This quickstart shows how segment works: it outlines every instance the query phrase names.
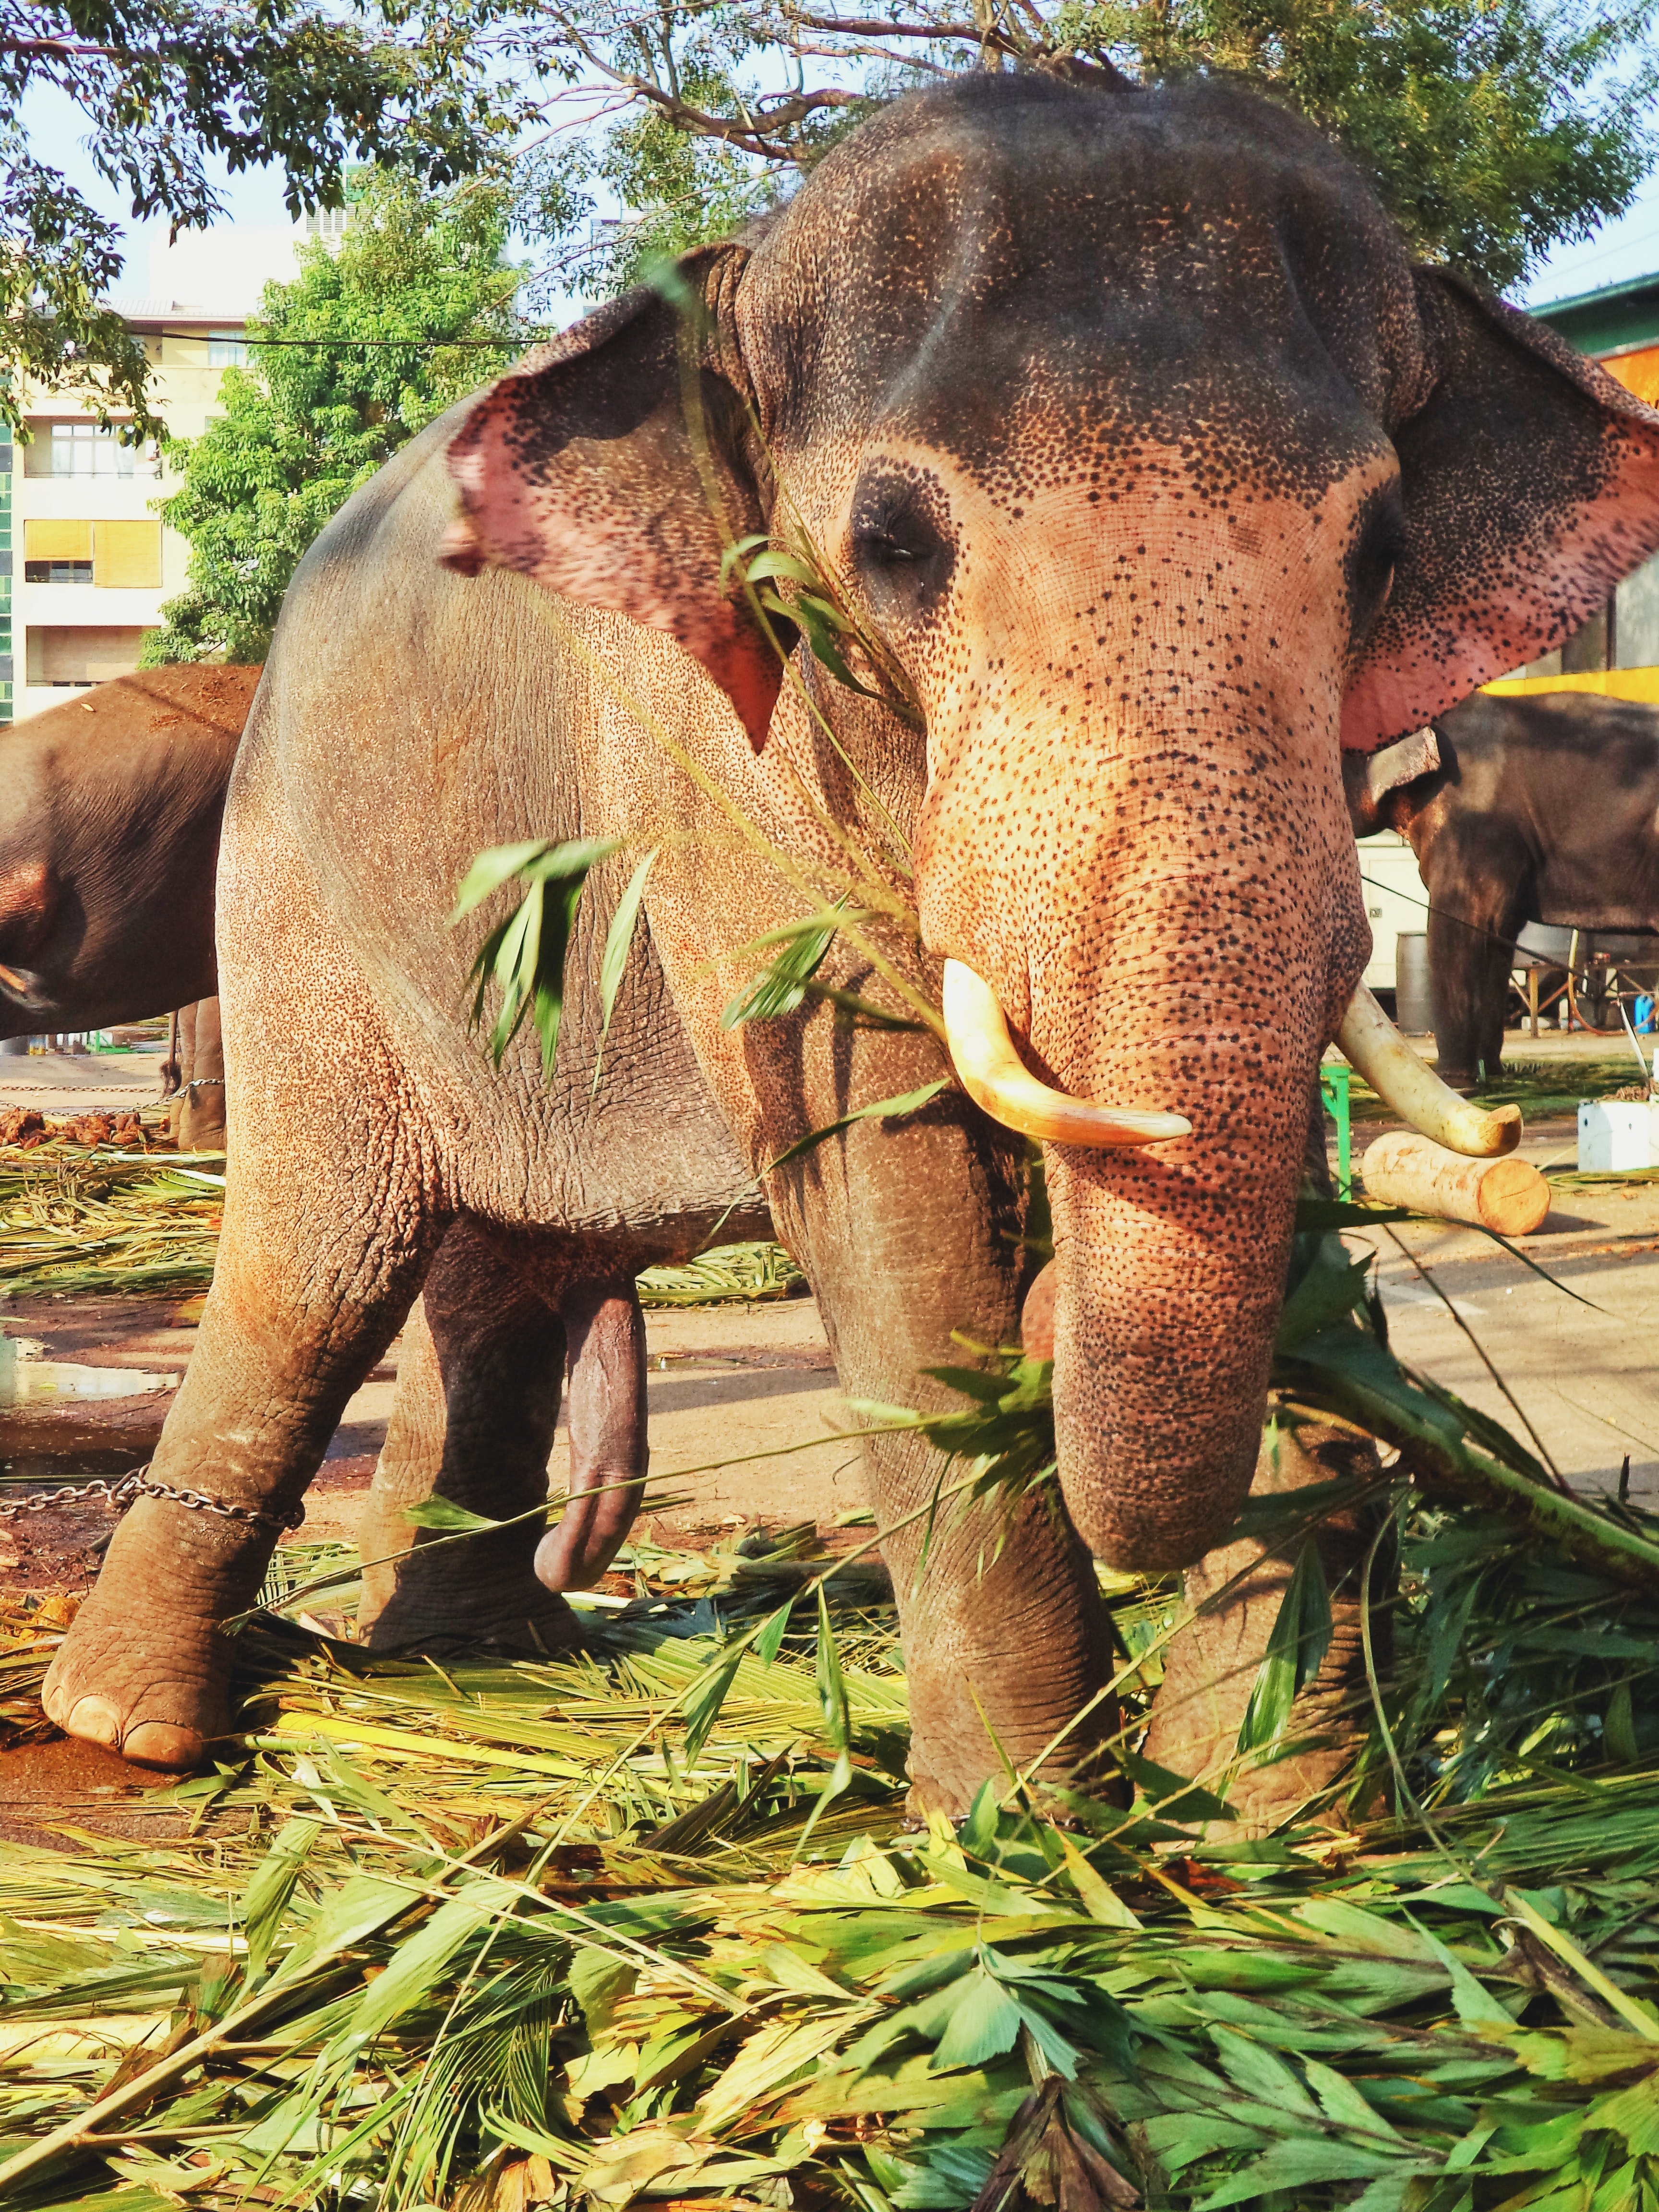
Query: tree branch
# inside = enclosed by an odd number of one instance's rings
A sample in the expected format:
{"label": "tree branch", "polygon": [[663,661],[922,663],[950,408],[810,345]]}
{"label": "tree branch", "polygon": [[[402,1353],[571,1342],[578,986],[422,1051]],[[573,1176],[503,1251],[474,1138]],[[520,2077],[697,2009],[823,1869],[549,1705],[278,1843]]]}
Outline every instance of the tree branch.
{"label": "tree branch", "polygon": [[[787,16],[792,24],[827,35],[853,39],[897,37],[933,42],[953,41],[978,46],[1050,74],[1099,84],[1103,89],[1135,90],[1133,82],[1102,55],[1085,60],[1072,46],[1037,36],[1027,39],[998,27],[988,18],[984,27],[966,21],[938,22],[916,21],[892,22],[855,17],[811,15],[791,9]],[[1025,10],[1040,27],[1043,21],[1035,7]]]}
{"label": "tree branch", "polygon": [[69,58],[103,58],[127,61],[160,61],[167,57],[152,52],[134,53],[131,50],[109,46],[79,43],[53,39],[19,39],[0,35],[0,52]]}

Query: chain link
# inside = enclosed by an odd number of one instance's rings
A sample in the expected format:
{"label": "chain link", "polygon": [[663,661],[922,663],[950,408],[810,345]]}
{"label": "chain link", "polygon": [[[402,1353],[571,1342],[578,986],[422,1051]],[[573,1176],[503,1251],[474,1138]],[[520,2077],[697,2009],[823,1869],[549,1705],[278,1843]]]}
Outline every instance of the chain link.
{"label": "chain link", "polygon": [[137,1493],[144,1470],[140,1468],[115,1485],[100,1479],[84,1485],[65,1486],[52,1492],[35,1493],[15,1501],[0,1503],[0,1521],[12,1521],[27,1513],[38,1512],[59,1504],[97,1499],[113,1504]]}
{"label": "chain link", "polygon": [[306,1516],[302,1504],[281,1516],[222,1501],[194,1490],[177,1488],[152,1478],[148,1462],[114,1484],[100,1478],[80,1486],[70,1486],[9,1502],[0,1502],[0,1522],[60,1504],[94,1501],[125,1506],[141,1495],[154,1496],[191,1510],[203,1510],[222,1517],[286,1532],[300,1528]]}

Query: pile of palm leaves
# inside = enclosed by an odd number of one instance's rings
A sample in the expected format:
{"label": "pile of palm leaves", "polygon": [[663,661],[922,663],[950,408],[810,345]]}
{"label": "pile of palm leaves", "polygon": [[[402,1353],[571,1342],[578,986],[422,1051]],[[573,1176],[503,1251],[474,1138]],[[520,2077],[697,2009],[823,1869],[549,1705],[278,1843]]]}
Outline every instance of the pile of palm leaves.
{"label": "pile of palm leaves", "polygon": [[637,1279],[641,1303],[649,1308],[770,1301],[787,1297],[805,1289],[805,1279],[789,1255],[781,1247],[771,1243],[743,1243],[714,1248],[678,1267],[661,1266],[647,1269]]}
{"label": "pile of palm leaves", "polygon": [[[212,1277],[223,1205],[224,1176],[217,1158],[185,1159],[130,1152],[113,1147],[57,1147],[0,1150],[0,1296],[94,1294],[205,1283]],[[803,1280],[787,1254],[773,1243],[738,1243],[708,1251],[681,1267],[649,1269],[641,1279],[642,1303],[653,1306],[744,1303],[787,1297]]]}
{"label": "pile of palm leaves", "polygon": [[[1659,2171],[1659,1821],[1651,1774],[1585,1734],[1456,1771],[1458,1746],[1491,1739],[1492,1651],[1444,1647],[1467,1583],[1436,1582],[1450,1529],[1502,1580],[1531,1570],[1452,1513],[1407,1531],[1414,1644],[1389,1711],[1414,1761],[1428,1752],[1406,1710],[1415,1697],[1443,1723],[1442,1800],[1431,1819],[1389,1808],[1342,1836],[1308,1830],[1257,1843],[1203,1840],[1213,1803],[1124,1750],[1125,1802],[1057,1828],[1012,1784],[985,1791],[965,1825],[902,1832],[904,1697],[890,1620],[800,1589],[801,1561],[740,1554],[684,1563],[703,1595],[678,1601],[637,1561],[642,1595],[595,1619],[583,1656],[493,1666],[380,1662],[265,1618],[244,1636],[246,1752],[149,1802],[156,1842],[81,1837],[74,1855],[11,1845],[0,1871],[0,2124],[18,2203],[160,2212],[167,2205],[860,2207],[1066,2206],[1466,2208],[1648,2205]],[[1580,1630],[1634,1697],[1659,1654],[1659,1612]],[[10,1698],[20,1700],[58,1632],[11,1620]],[[1541,1724],[1553,1697],[1541,1659],[1517,1695]]]}
{"label": "pile of palm leaves", "polygon": [[224,1176],[213,1166],[103,1147],[58,1151],[55,1147],[0,1153],[0,1295],[118,1291],[204,1282],[211,1278],[222,1212]]}

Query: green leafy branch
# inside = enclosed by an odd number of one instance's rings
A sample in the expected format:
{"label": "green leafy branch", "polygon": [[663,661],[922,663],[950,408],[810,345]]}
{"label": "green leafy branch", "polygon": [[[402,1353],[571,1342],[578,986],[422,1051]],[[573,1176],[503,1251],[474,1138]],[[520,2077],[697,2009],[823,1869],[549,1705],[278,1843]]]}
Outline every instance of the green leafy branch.
{"label": "green leafy branch", "polygon": [[[907,690],[887,669],[887,655],[845,606],[821,565],[793,553],[774,550],[766,532],[750,534],[728,544],[722,556],[720,580],[725,586],[734,572],[757,608],[766,615],[798,627],[805,635],[811,654],[844,688],[890,710],[912,726],[920,726],[920,713]],[[855,675],[842,648],[843,639],[856,643],[873,665],[890,677],[880,688],[867,684]],[[775,586],[781,582],[794,586],[793,596],[786,601]]]}
{"label": "green leafy branch", "polygon": [[[552,842],[535,839],[479,853],[459,888],[449,925],[454,926],[509,883],[522,883],[526,890],[511,913],[487,934],[467,979],[474,994],[469,1024],[475,1031],[481,1024],[492,985],[501,1001],[487,1043],[497,1068],[525,1020],[532,1018],[540,1042],[544,1075],[552,1075],[565,995],[565,965],[575,915],[590,872],[623,847],[622,839]],[[648,879],[660,848],[653,848],[639,862],[622,894],[608,928],[599,970],[601,1028],[592,1082],[597,1093],[606,1041]]]}
{"label": "green leafy branch", "polygon": [[918,1031],[926,1024],[895,1013],[858,993],[821,981],[817,974],[844,921],[861,922],[872,918],[864,913],[848,912],[845,897],[838,901],[829,920],[811,916],[799,918],[762,933],[732,958],[779,946],[775,957],[750,985],[727,1005],[721,1017],[721,1027],[729,1030],[752,1020],[775,1018],[793,1013],[810,996],[833,1005],[847,1022],[896,1031]]}
{"label": "green leafy branch", "polygon": [[459,887],[449,925],[455,926],[509,882],[528,886],[515,909],[487,934],[468,977],[475,993],[469,1021],[475,1030],[482,1023],[492,983],[500,993],[500,1005],[487,1044],[497,1068],[525,1020],[532,1018],[540,1041],[544,1074],[551,1077],[564,1001],[564,968],[569,938],[583,888],[592,868],[619,848],[620,840],[575,840],[556,845],[546,840],[532,840],[488,849],[477,856]]}

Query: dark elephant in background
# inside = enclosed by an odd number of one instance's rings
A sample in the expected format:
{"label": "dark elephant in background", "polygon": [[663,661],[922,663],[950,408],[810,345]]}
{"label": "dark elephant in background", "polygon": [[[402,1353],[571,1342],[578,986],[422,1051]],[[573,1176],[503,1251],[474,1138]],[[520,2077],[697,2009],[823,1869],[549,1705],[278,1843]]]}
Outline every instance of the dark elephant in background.
{"label": "dark elephant in background", "polygon": [[187,666],[142,671],[67,700],[0,735],[0,1037],[97,1028],[172,1011],[211,995],[217,987],[212,890],[228,780],[261,671],[240,666]]}
{"label": "dark elephant in background", "polygon": [[[994,1549],[973,1516],[939,1528],[918,1573],[938,1455],[915,1433],[870,1436],[865,1462],[901,1606],[919,1801],[959,1812],[1005,1761],[1087,1784],[1111,1729],[1109,1638],[1091,1553],[1147,1570],[1190,1566],[1228,1532],[1255,1467],[1314,1078],[1325,1044],[1352,1025],[1369,941],[1339,768],[1556,641],[1659,544],[1659,417],[1547,331],[1437,270],[1414,270],[1365,185],[1324,139],[1267,105],[1211,87],[1120,93],[986,73],[893,104],[833,153],[766,224],[680,262],[686,313],[648,289],[611,302],[416,440],[335,518],[292,584],[228,801],[218,917],[234,1143],[218,1274],[154,1474],[207,1492],[240,1518],[137,1502],[51,1670],[46,1702],[63,1726],[162,1765],[189,1764],[228,1723],[224,1616],[245,1607],[345,1405],[425,1285],[450,1419],[441,1481],[496,1516],[544,1498],[563,1293],[689,1254],[757,1182],[817,1294],[848,1394],[884,1402],[950,1403],[925,1373],[1019,1327],[1028,1136],[1048,1146],[1060,1504],[1024,1498]],[[457,879],[482,846],[620,836],[631,848],[597,869],[575,922],[552,1082],[525,1037],[495,1073],[466,1032],[466,973],[481,931],[446,927]],[[822,561],[869,641],[866,697],[831,681],[787,626],[769,635],[726,550],[751,535]],[[780,1020],[722,1025],[757,938],[845,900],[819,978],[921,1026],[872,1025],[816,1000]],[[448,1581],[457,1546],[430,1555],[424,1604],[453,1628],[519,1609],[550,1645],[577,1630],[523,1549],[484,1586]],[[629,868],[656,854],[600,1067],[599,949]],[[915,1113],[844,1116],[943,1083]],[[460,1250],[466,1296],[430,1295]]]}
{"label": "dark elephant in background", "polygon": [[213,888],[225,792],[260,669],[222,665],[160,668],[106,683],[31,718],[0,738],[0,1038],[89,1030],[180,1010],[182,1088],[173,1112],[173,1133],[185,1150],[222,1150],[225,1138],[223,1066],[216,997]]}
{"label": "dark elephant in background", "polygon": [[1517,937],[1528,921],[1605,932],[1659,931],[1659,708],[1583,693],[1476,696],[1433,721],[1432,764],[1418,735],[1346,769],[1351,813],[1357,836],[1392,827],[1413,845],[1430,901],[1427,926],[1439,1073],[1455,1087],[1492,1082],[1502,1064],[1505,1011]]}

